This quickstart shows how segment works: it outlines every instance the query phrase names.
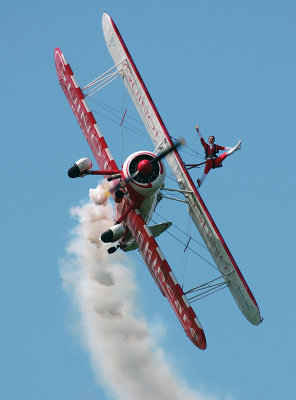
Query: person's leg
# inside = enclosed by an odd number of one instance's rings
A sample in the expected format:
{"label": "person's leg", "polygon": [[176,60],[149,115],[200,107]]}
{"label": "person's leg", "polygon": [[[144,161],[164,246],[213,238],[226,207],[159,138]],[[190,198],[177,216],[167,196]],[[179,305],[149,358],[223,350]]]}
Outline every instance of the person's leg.
{"label": "person's leg", "polygon": [[236,146],[232,148],[226,153],[228,157],[230,155],[231,155],[236,151],[241,149],[241,139]]}
{"label": "person's leg", "polygon": [[213,165],[213,163],[211,159],[209,160],[207,160],[206,163],[205,167],[204,172],[200,179],[197,179],[198,188],[199,187],[200,187],[204,181],[206,177]]}
{"label": "person's leg", "polygon": [[220,156],[213,160],[215,164],[215,167],[218,167],[225,159],[228,155],[228,152],[226,152],[224,153]]}
{"label": "person's leg", "polygon": [[227,156],[231,155],[236,151],[240,149],[241,149],[241,140],[240,140],[237,145],[229,150],[225,153],[218,157],[214,160],[215,164],[215,167],[217,167],[224,161]]}

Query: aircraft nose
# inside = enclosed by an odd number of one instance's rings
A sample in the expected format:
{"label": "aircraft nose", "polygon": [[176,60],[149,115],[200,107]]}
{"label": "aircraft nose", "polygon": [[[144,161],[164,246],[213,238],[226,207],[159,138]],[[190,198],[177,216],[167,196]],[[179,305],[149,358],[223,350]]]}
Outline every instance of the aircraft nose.
{"label": "aircraft nose", "polygon": [[152,172],[153,168],[152,164],[149,160],[145,159],[140,161],[137,167],[137,170],[144,176],[149,176]]}

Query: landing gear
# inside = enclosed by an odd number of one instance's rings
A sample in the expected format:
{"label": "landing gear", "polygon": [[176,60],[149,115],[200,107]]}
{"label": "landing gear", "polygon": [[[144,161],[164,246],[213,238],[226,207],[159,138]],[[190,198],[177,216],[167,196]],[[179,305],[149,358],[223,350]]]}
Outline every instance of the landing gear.
{"label": "landing gear", "polygon": [[120,188],[116,190],[115,193],[115,202],[117,203],[121,203],[124,196],[125,194],[126,196],[127,192],[125,192],[121,189],[123,188]]}
{"label": "landing gear", "polygon": [[117,247],[114,246],[112,247],[111,247],[107,250],[108,254],[113,254],[113,253],[117,251],[115,250],[117,250],[119,246],[115,246]]}
{"label": "landing gear", "polygon": [[119,189],[115,191],[115,195],[118,199],[122,199],[125,194],[127,194],[127,192],[123,192],[123,191]]}

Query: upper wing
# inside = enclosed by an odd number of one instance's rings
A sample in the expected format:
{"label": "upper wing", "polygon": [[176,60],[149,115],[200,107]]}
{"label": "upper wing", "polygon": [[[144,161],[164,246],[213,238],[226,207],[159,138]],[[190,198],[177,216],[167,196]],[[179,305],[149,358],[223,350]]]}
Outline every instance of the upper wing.
{"label": "upper wing", "polygon": [[203,329],[192,308],[189,304],[182,289],[176,279],[171,269],[159,248],[149,228],[145,223],[138,210],[128,212],[127,225],[135,240],[145,262],[148,267],[150,272],[161,291],[164,296],[166,296],[190,340],[198,347],[201,349],[206,349],[206,341]]}
{"label": "upper wing", "polygon": [[[166,157],[169,165],[176,177],[181,189],[188,191],[185,195],[189,208],[189,212],[222,275],[227,275],[227,281],[229,281],[229,288],[239,307],[245,316],[252,324],[257,325],[261,322],[261,318],[259,308],[253,295],[236,263],[194,184],[177,150],[175,150]],[[104,13],[102,22],[105,39],[110,53],[118,69],[153,142],[156,147],[161,146],[165,147],[172,144],[172,140],[141,77],[125,44],[114,22],[108,14]]]}
{"label": "upper wing", "polygon": [[66,96],[76,118],[86,139],[101,170],[118,170],[117,166],[105,141],[93,115],[87,104],[82,91],[77,83],[71,68],[60,49],[56,48],[54,53],[55,57],[55,63],[58,76],[61,86]]}
{"label": "upper wing", "polygon": [[120,34],[113,20],[108,14],[104,13],[102,20],[102,26],[105,39],[108,49],[115,64],[116,64],[120,74],[139,113],[155,146],[156,147],[160,145],[165,138],[172,147],[173,144],[169,134],[165,135],[166,129],[162,120],[146,87]]}

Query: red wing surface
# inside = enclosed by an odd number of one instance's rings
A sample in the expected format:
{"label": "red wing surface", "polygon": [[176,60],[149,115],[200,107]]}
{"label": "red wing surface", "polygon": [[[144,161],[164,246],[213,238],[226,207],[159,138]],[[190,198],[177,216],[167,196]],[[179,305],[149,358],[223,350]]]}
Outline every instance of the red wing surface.
{"label": "red wing surface", "polygon": [[137,243],[142,256],[150,272],[162,293],[168,300],[190,340],[198,347],[201,349],[206,349],[206,341],[204,333],[200,323],[197,318],[194,311],[188,302],[182,289],[176,279],[171,269],[159,248],[149,228],[145,223],[138,210],[130,212],[127,217],[127,225]]}
{"label": "red wing surface", "polygon": [[100,169],[103,170],[118,170],[117,166],[93,115],[88,106],[83,93],[77,83],[71,68],[60,49],[56,48],[55,51],[55,63],[58,76],[61,86],[66,96],[72,110],[91,149]]}

